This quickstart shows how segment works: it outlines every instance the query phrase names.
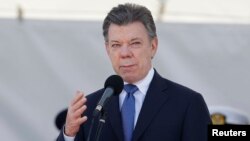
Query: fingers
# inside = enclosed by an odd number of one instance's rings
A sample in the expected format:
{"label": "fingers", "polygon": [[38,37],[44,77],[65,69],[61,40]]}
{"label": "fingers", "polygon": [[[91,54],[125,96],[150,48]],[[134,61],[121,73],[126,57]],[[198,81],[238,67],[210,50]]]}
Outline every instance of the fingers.
{"label": "fingers", "polygon": [[75,116],[77,117],[79,117],[83,114],[81,113],[85,113],[84,112],[87,108],[86,104],[85,106],[84,104],[83,106],[75,111]]}
{"label": "fingers", "polygon": [[84,95],[82,92],[78,91],[77,91],[75,96],[73,100],[71,101],[71,105],[74,105],[77,101],[81,100]]}
{"label": "fingers", "polygon": [[87,107],[85,104],[87,100],[82,92],[78,91],[77,91],[75,96],[71,102],[69,106],[67,115],[66,119],[65,130],[65,134],[69,136],[75,136],[79,130],[80,129],[80,125],[87,121],[87,117],[85,116],[82,117],[81,115],[86,111]]}
{"label": "fingers", "polygon": [[78,91],[77,92],[77,93],[73,100],[71,102],[71,110],[75,111],[82,107],[86,102],[87,100],[82,92]]}
{"label": "fingers", "polygon": [[84,96],[82,99],[77,102],[72,106],[72,110],[76,111],[76,110],[80,108],[86,103],[87,100]]}
{"label": "fingers", "polygon": [[80,125],[86,121],[87,121],[87,116],[83,116],[82,118],[79,118],[77,122],[79,123],[77,124],[81,124]]}

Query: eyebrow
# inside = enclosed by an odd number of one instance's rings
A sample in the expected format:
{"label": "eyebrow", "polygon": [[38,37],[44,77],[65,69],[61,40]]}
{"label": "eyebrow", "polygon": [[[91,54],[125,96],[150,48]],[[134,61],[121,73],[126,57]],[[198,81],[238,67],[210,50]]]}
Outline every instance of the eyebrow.
{"label": "eyebrow", "polygon": [[[133,38],[128,42],[138,41],[136,40],[142,41],[142,39],[137,37]],[[110,43],[121,43],[119,41],[115,40],[110,40]]]}
{"label": "eyebrow", "polygon": [[112,42],[119,43],[119,41],[113,40],[109,41],[112,43],[114,43]]}
{"label": "eyebrow", "polygon": [[142,41],[142,39],[137,37],[130,40],[133,41],[138,40]]}

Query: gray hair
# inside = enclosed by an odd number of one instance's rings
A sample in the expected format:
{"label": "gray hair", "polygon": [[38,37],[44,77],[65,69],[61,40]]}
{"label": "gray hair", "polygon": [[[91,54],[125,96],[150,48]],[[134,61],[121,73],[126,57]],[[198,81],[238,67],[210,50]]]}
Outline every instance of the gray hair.
{"label": "gray hair", "polygon": [[112,9],[108,14],[104,20],[103,25],[103,35],[106,42],[108,41],[108,32],[109,28],[112,23],[118,25],[125,25],[137,21],[142,23],[145,27],[147,31],[150,38],[151,39],[152,39],[157,36],[156,31],[156,27],[152,16],[150,10],[143,6],[135,4],[125,3],[127,4],[121,4],[116,7],[112,8]]}

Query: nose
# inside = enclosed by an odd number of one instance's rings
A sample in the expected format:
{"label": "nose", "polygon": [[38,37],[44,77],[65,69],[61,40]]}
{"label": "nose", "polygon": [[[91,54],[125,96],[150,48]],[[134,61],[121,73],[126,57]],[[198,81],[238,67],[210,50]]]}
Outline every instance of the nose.
{"label": "nose", "polygon": [[124,46],[121,47],[120,54],[122,58],[131,57],[133,53],[132,52],[129,47],[129,46],[124,45]]}

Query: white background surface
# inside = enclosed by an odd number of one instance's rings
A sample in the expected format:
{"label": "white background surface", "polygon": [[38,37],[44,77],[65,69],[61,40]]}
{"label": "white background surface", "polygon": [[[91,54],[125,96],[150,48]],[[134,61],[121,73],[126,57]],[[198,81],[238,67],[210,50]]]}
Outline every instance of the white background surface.
{"label": "white background surface", "polygon": [[[0,55],[0,132],[1,140],[16,141],[48,141],[55,140],[59,132],[55,127],[54,120],[58,112],[67,107],[76,90],[80,89],[88,94],[102,87],[107,77],[113,72],[104,48],[101,26],[101,22],[109,9],[119,3],[125,2],[107,0],[103,1],[69,0],[0,0]],[[169,79],[189,87],[201,93],[209,106],[224,106],[234,108],[250,117],[249,95],[250,69],[250,17],[250,0],[168,0],[166,4],[167,9],[164,13],[160,23],[158,16],[159,1],[153,0],[147,0],[143,2],[152,12],[157,22],[157,30],[159,38],[159,49],[154,61],[154,66],[161,75]],[[22,7],[24,20],[20,23],[17,19],[16,8],[18,4]],[[143,3],[137,0],[135,2]]]}
{"label": "white background surface", "polygon": [[[26,20],[21,23],[15,20],[0,19],[0,62],[1,66],[0,73],[0,131],[2,140],[21,141],[37,141],[54,140],[58,134],[54,124],[54,120],[57,113],[66,107],[73,96],[76,90],[82,90],[88,94],[102,87],[107,77],[113,73],[113,72],[104,48],[100,22],[90,22],[40,21]],[[159,48],[158,53],[154,59],[154,66],[161,75],[169,79],[189,87],[201,93],[209,106],[223,106],[232,107],[244,112],[249,116],[250,112],[249,96],[250,68],[250,59],[249,55],[250,49],[250,26],[246,25],[224,24],[201,24],[157,23],[159,40]]]}

